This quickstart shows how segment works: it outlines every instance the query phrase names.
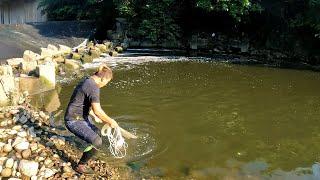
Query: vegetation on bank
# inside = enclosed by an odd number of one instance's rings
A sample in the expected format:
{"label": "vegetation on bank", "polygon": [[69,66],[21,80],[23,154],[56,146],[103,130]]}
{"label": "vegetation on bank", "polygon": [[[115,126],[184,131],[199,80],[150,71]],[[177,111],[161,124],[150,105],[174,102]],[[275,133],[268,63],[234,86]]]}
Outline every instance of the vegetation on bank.
{"label": "vegetation on bank", "polygon": [[153,43],[173,42],[179,42],[186,45],[193,34],[205,33],[209,35],[220,32],[228,36],[247,37],[253,46],[259,48],[274,49],[294,52],[298,52],[306,56],[315,55],[319,55],[320,41],[320,0],[290,0],[286,1],[268,0],[260,0],[256,1],[250,0],[156,0],[115,0],[111,1],[103,0],[40,0],[40,7],[44,8],[43,12],[47,13],[50,20],[82,20],[87,19],[96,20],[97,24],[97,37],[104,39],[106,35],[107,29],[114,28],[115,17],[123,17],[127,19],[129,30],[126,35],[130,38],[149,41]]}

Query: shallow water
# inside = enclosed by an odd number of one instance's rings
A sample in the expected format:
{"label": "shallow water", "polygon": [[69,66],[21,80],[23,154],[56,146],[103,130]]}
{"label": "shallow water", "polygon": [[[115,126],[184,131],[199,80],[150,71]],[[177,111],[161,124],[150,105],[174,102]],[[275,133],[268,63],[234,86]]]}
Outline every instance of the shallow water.
{"label": "shallow water", "polygon": [[[320,74],[315,72],[247,66],[230,65],[210,62],[193,62],[161,62],[136,65],[128,69],[116,68],[114,78],[111,84],[101,90],[101,100],[102,106],[107,113],[118,121],[120,125],[138,135],[140,139],[128,141],[129,145],[128,154],[126,158],[122,160],[111,158],[106,147],[100,157],[116,165],[126,163],[133,171],[137,175],[142,177],[157,176],[170,179],[250,179],[313,179],[314,173],[310,167],[319,160],[320,150],[320,128],[319,124],[320,90]],[[75,84],[63,85],[59,91],[60,109],[65,109]],[[46,99],[47,95],[41,98]]]}

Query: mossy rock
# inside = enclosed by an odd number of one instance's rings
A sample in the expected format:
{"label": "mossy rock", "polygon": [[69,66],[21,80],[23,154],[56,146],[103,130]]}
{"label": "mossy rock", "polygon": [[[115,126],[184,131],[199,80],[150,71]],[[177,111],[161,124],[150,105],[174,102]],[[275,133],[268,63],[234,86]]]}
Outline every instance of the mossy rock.
{"label": "mossy rock", "polygon": [[79,61],[77,61],[70,59],[66,59],[65,64],[66,69],[72,70],[76,70],[80,69],[80,66]]}
{"label": "mossy rock", "polygon": [[78,53],[72,53],[72,59],[79,60],[81,59],[81,55]]}
{"label": "mossy rock", "polygon": [[99,50],[103,53],[106,53],[108,50],[107,46],[103,44],[97,44],[96,47],[100,49]]}
{"label": "mossy rock", "polygon": [[118,56],[118,52],[114,51],[110,51],[112,52],[109,52],[109,55],[114,57]]}
{"label": "mossy rock", "polygon": [[81,55],[86,53],[86,49],[82,47],[79,48],[75,51],[79,54],[81,54]]}
{"label": "mossy rock", "polygon": [[123,48],[121,46],[117,46],[116,48],[115,46],[115,51],[119,53],[123,52]]}
{"label": "mossy rock", "polygon": [[82,64],[83,63],[91,63],[92,62],[94,58],[88,54],[83,54],[81,57]]}
{"label": "mossy rock", "polygon": [[65,59],[63,56],[56,56],[55,58],[54,56],[52,60],[58,63],[64,63]]}
{"label": "mossy rock", "polygon": [[94,47],[94,43],[91,41],[87,43],[87,47],[90,48]]}
{"label": "mossy rock", "polygon": [[99,58],[101,54],[101,51],[97,48],[93,49],[91,49],[89,53],[89,55],[93,56],[91,57],[94,58]]}

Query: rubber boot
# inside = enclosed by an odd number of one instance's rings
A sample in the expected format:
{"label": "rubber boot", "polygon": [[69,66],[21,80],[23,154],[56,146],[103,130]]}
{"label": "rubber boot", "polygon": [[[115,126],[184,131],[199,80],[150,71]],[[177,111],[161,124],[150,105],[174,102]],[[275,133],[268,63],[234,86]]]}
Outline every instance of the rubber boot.
{"label": "rubber boot", "polygon": [[97,150],[94,148],[92,146],[90,150],[86,150],[89,148],[86,149],[81,158],[76,168],[75,169],[78,173],[83,174],[94,174],[94,172],[87,164],[88,161],[96,154]]}

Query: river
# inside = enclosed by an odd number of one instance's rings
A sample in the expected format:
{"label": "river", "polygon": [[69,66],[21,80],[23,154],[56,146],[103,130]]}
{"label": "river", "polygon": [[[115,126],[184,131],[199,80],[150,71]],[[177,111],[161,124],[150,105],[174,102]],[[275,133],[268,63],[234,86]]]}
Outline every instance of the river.
{"label": "river", "polygon": [[[320,110],[320,74],[316,72],[265,67],[235,65],[206,61],[169,61],[149,62],[140,64],[114,67],[114,78],[111,83],[101,90],[101,103],[104,110],[112,117],[117,120],[122,127],[138,135],[138,140],[127,140],[129,145],[127,155],[124,159],[113,159],[105,146],[98,156],[116,166],[124,166],[132,170],[135,177],[156,177],[168,179],[314,179],[317,173],[311,167],[317,168],[315,162],[319,160],[320,150],[320,128],[319,124]],[[76,82],[74,82],[57,88],[60,106],[55,108],[65,110]],[[38,96],[35,101],[47,104],[48,96],[43,94]]]}

